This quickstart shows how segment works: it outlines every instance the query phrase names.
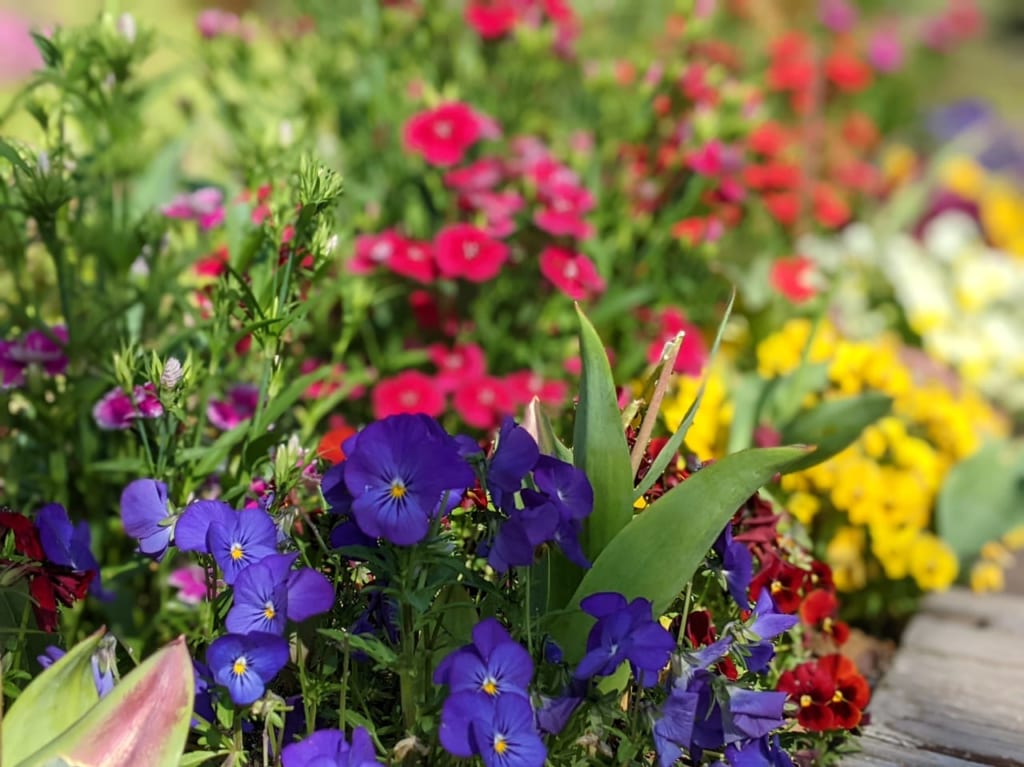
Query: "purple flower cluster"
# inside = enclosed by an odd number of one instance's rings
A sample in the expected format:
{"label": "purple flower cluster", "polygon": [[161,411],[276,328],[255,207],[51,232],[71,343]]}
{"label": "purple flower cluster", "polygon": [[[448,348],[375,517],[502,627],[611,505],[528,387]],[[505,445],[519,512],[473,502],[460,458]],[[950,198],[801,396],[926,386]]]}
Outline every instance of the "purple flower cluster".
{"label": "purple flower cluster", "polygon": [[[126,532],[140,541],[140,551],[160,560],[172,543],[182,552],[197,552],[210,556],[221,572],[225,583],[233,586],[233,603],[225,621],[229,633],[215,640],[207,650],[207,666],[211,679],[226,688],[233,702],[239,705],[251,704],[264,694],[265,687],[289,661],[289,645],[284,635],[288,621],[300,622],[331,609],[335,596],[333,588],[323,575],[309,568],[292,569],[299,555],[278,553],[278,530],[273,519],[263,507],[235,510],[220,500],[201,500],[190,503],[176,519],[169,513],[166,485],[151,479],[137,479],[122,492],[121,511]],[[209,701],[197,702],[197,710],[209,709]],[[209,696],[207,688],[200,695]]]}
{"label": "purple flower cluster", "polygon": [[24,385],[26,372],[30,366],[36,366],[49,376],[64,374],[68,361],[65,351],[68,340],[67,328],[61,324],[44,330],[30,330],[17,339],[0,341],[0,389],[12,388]]}
{"label": "purple flower cluster", "polygon": [[282,767],[384,767],[377,759],[370,735],[365,728],[358,727],[353,731],[351,743],[347,742],[342,731],[332,729],[316,731],[300,742],[287,745],[282,751]]}
{"label": "purple flower cluster", "polygon": [[[532,436],[510,418],[506,418],[499,432],[497,445],[487,465],[486,480],[488,490],[495,505],[508,516],[489,547],[488,563],[496,572],[503,573],[513,567],[533,564],[536,547],[549,542],[555,542],[570,561],[584,568],[590,567],[578,541],[583,521],[592,513],[594,500],[592,488],[584,472],[563,461],[541,454]],[[523,480],[532,472],[532,488],[522,488]]]}
{"label": "purple flower cluster", "polygon": [[443,706],[439,734],[442,747],[455,756],[464,758],[479,755],[486,767],[543,767],[547,753],[536,727],[534,712],[527,689],[533,674],[533,664],[529,655],[494,618],[489,618],[474,626],[472,644],[461,647],[447,656],[435,670],[434,683],[448,685],[449,694]]}

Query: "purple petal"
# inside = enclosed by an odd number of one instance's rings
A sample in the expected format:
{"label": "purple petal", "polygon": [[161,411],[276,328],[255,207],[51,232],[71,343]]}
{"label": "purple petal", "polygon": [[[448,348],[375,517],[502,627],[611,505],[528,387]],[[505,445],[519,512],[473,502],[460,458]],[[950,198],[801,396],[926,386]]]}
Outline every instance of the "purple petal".
{"label": "purple petal", "polygon": [[583,611],[592,616],[599,619],[614,612],[624,609],[628,604],[624,596],[618,593],[610,592],[603,592],[590,595],[581,601],[580,607]]}
{"label": "purple petal", "polygon": [[167,499],[167,488],[165,484],[152,479],[138,479],[126,486],[122,493],[120,501],[121,515],[125,531],[130,537],[138,539],[148,537],[164,530],[170,537],[170,528],[161,526],[168,516]]}
{"label": "purple petal", "polygon": [[227,527],[232,526],[236,512],[225,502],[214,500],[200,500],[189,503],[175,525],[174,533],[175,545],[182,551],[193,551],[210,553],[207,542],[207,537],[211,524]]}
{"label": "purple petal", "polygon": [[450,695],[443,705],[439,730],[439,739],[445,750],[457,757],[468,758],[475,753],[470,741],[470,726],[477,717],[489,718],[494,706],[493,699],[473,692],[464,692]]}
{"label": "purple petal", "polygon": [[71,548],[73,528],[66,510],[61,504],[51,503],[40,509],[36,515],[35,523],[39,533],[40,542],[47,559],[55,564],[74,568]]}
{"label": "purple petal", "polygon": [[320,573],[308,568],[303,568],[291,573],[287,585],[287,617],[291,620],[298,622],[304,621],[310,617],[327,612],[331,609],[335,600],[335,592],[330,582]]}

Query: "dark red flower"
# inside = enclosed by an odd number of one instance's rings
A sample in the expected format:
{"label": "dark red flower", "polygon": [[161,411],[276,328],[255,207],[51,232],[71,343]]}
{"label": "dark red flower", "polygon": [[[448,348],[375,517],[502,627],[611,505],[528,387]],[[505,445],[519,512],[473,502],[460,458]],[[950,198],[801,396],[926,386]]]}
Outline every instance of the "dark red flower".
{"label": "dark red flower", "polygon": [[13,532],[15,551],[20,555],[37,562],[44,562],[45,556],[37,529],[28,517],[9,510],[0,510],[0,544],[6,537],[8,531]]}
{"label": "dark red flower", "polygon": [[838,620],[839,601],[832,589],[816,588],[809,592],[801,604],[799,611],[800,618],[807,625],[817,629],[832,637],[838,645],[842,645],[849,637],[849,626],[844,622]]}
{"label": "dark red flower", "polygon": [[782,674],[777,684],[777,689],[788,694],[790,698],[799,705],[797,719],[800,725],[811,731],[824,731],[836,728],[835,717],[831,705],[837,691],[835,678],[818,661],[810,661]]}
{"label": "dark red flower", "polygon": [[438,233],[435,242],[435,257],[442,276],[450,278],[463,278],[473,282],[484,282],[496,277],[508,257],[508,247],[474,225],[461,223],[447,226]]}

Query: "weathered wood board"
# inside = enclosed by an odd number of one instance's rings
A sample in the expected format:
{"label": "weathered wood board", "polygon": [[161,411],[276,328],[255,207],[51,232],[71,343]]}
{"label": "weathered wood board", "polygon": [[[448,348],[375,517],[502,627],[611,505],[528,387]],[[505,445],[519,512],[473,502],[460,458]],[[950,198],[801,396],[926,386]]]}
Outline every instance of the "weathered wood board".
{"label": "weathered wood board", "polygon": [[907,630],[893,664],[876,690],[870,708],[871,722],[860,741],[863,751],[844,760],[842,767],[1024,767],[1024,596],[1006,594],[976,595],[964,590],[954,590],[928,598]]}

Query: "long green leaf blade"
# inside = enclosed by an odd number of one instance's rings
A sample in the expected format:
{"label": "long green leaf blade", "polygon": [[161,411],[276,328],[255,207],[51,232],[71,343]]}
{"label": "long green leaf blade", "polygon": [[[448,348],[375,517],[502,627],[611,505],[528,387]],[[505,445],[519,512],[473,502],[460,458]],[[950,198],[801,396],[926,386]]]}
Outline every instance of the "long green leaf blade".
{"label": "long green leaf blade", "polygon": [[[641,597],[651,600],[656,615],[666,610],[690,580],[725,525],[741,504],[775,475],[807,454],[804,447],[783,447],[741,451],[706,466],[664,495],[635,517],[608,545],[586,573],[570,604],[573,609],[588,595],[601,592],[618,592],[630,599]],[[552,623],[552,633],[571,662],[580,659],[593,618],[577,610],[562,615]]]}
{"label": "long green leaf blade", "polygon": [[800,414],[781,429],[782,443],[814,445],[817,449],[787,468],[789,472],[803,470],[833,457],[855,441],[866,427],[890,413],[893,399],[881,393],[870,392],[856,396],[824,401],[813,409]]}
{"label": "long green leaf blade", "polygon": [[614,381],[604,346],[596,330],[577,306],[580,325],[579,343],[582,362],[581,388],[574,429],[573,453],[576,467],[585,471],[593,487],[595,502],[593,512],[585,524],[584,549],[592,562],[632,517],[632,482],[629,450],[621,424]]}

